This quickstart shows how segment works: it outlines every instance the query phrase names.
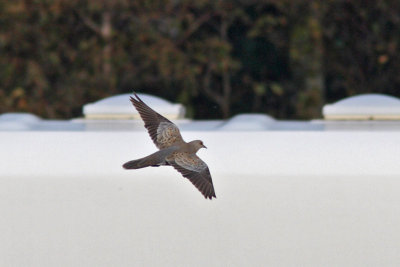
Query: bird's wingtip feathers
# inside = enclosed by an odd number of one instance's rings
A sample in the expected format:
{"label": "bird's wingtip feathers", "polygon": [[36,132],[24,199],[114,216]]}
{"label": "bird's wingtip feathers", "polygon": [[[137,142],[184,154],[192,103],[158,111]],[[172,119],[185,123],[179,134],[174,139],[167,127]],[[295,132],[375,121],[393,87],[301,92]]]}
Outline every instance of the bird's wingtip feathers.
{"label": "bird's wingtip feathers", "polygon": [[203,195],[205,198],[206,199],[212,200],[214,197],[216,199],[217,198],[215,192],[210,192],[209,194],[205,194]]}
{"label": "bird's wingtip feathers", "polygon": [[133,95],[136,97],[134,98],[132,96],[130,97],[131,99],[132,102],[132,99],[137,100],[135,101],[143,102],[140,97],[139,97],[135,91],[133,91]]}

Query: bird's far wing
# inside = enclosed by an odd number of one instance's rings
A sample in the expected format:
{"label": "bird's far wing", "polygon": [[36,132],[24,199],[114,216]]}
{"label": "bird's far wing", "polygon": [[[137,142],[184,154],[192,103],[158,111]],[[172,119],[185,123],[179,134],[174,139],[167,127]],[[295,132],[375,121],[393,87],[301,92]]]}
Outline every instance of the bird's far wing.
{"label": "bird's far wing", "polygon": [[140,99],[136,93],[134,93],[135,98],[131,97],[130,96],[130,100],[139,113],[145,124],[145,128],[147,129],[150,136],[154,143],[159,149],[163,149],[168,147],[176,143],[183,142],[183,140],[179,130],[177,126],[173,123],[152,109],[148,106]]}
{"label": "bird's far wing", "polygon": [[175,153],[174,161],[169,163],[186,178],[190,180],[193,185],[202,193],[204,197],[209,199],[216,198],[211,176],[209,169],[206,163],[200,159],[197,155],[181,152]]}

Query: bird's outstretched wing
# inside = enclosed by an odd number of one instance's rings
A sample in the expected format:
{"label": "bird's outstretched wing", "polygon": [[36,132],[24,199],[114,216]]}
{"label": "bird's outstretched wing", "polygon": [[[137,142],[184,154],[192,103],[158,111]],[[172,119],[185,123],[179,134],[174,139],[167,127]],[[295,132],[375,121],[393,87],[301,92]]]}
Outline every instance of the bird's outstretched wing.
{"label": "bird's outstretched wing", "polygon": [[182,152],[178,152],[174,154],[174,161],[169,163],[186,178],[190,180],[193,185],[202,193],[204,197],[209,199],[216,198],[211,176],[209,169],[206,163],[199,158],[196,154],[191,154]]}
{"label": "bird's outstretched wing", "polygon": [[154,143],[159,149],[163,149],[171,146],[175,144],[183,143],[184,142],[177,126],[173,123],[152,109],[148,106],[140,99],[136,93],[134,93],[135,98],[131,97],[130,96],[130,100],[139,113],[145,124],[145,128],[147,129],[150,136]]}

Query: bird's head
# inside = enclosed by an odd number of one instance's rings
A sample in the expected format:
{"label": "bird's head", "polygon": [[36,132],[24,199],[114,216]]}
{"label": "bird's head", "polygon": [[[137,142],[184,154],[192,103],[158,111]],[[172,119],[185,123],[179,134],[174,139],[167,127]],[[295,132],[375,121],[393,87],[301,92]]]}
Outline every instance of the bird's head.
{"label": "bird's head", "polygon": [[196,140],[191,142],[190,142],[194,148],[196,152],[200,149],[203,148],[207,148],[203,143],[201,140]]}

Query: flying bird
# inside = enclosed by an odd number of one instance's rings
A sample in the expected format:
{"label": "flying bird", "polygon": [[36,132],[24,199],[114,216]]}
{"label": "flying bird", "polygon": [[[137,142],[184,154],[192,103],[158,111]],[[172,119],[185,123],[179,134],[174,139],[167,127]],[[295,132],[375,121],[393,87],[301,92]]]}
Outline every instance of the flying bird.
{"label": "flying bird", "polygon": [[189,142],[184,141],[177,126],[173,123],[152,109],[142,101],[136,93],[133,93],[135,97],[130,97],[130,101],[139,113],[151,138],[156,146],[159,150],[151,155],[138,159],[129,161],[122,165],[124,169],[138,169],[146,167],[157,167],[165,165],[172,166],[193,184],[203,195],[207,199],[216,198],[211,176],[209,169],[206,163],[199,158],[195,153],[200,149],[206,147],[201,140],[196,140]]}

